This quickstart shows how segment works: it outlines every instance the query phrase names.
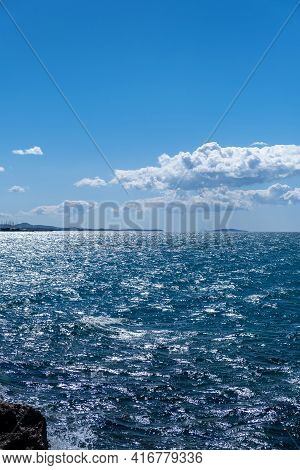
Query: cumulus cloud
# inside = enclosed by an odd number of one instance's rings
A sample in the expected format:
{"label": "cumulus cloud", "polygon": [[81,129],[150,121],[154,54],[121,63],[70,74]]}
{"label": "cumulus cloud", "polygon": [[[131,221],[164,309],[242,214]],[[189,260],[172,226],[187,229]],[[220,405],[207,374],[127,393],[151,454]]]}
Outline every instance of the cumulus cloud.
{"label": "cumulus cloud", "polygon": [[[161,203],[181,202],[187,204],[204,204],[213,207],[240,209],[248,210],[257,205],[269,204],[276,205],[280,205],[295,204],[300,202],[300,188],[291,188],[287,185],[275,184],[265,189],[242,190],[242,189],[233,190],[225,186],[221,186],[217,188],[206,188],[202,190],[197,194],[193,191],[169,191],[165,194],[160,196],[145,200],[144,201],[148,206],[152,204]],[[143,199],[138,202],[143,203]]]}
{"label": "cumulus cloud", "polygon": [[256,141],[252,143],[251,146],[252,147],[261,147],[268,146],[268,143],[261,141]]}
{"label": "cumulus cloud", "polygon": [[[59,214],[63,212],[63,205],[61,204],[57,204],[59,205],[44,205],[38,206],[34,208],[30,211],[30,215],[55,215]],[[62,205],[62,209],[61,207]]]}
{"label": "cumulus cloud", "polygon": [[98,187],[105,186],[107,185],[106,181],[96,176],[97,177],[89,178],[84,178],[74,183],[75,186],[78,187],[87,186],[94,187]]}
{"label": "cumulus cloud", "polygon": [[42,149],[38,146],[34,146],[34,147],[27,149],[22,149],[12,150],[12,153],[18,155],[43,155],[43,153]]}
{"label": "cumulus cloud", "polygon": [[284,200],[291,204],[300,202],[300,188],[293,188],[295,189],[291,189],[284,194],[283,196]]}
{"label": "cumulus cloud", "polygon": [[25,188],[21,186],[15,185],[8,189],[9,192],[18,193],[23,193],[25,192]]}
{"label": "cumulus cloud", "polygon": [[265,189],[243,190],[231,190],[225,187],[214,188],[213,190],[205,190],[203,193],[196,197],[206,201],[211,204],[219,204],[222,206],[230,206],[237,209],[249,209],[255,205],[271,204],[276,205],[284,205],[288,203],[294,203],[298,202],[296,197],[293,199],[286,196],[293,191],[299,191],[300,188],[291,189],[288,185],[275,184]]}
{"label": "cumulus cloud", "polygon": [[[257,205],[271,204],[276,205],[288,205],[300,203],[300,188],[291,188],[290,186],[282,184],[275,184],[265,189],[244,190],[240,189],[233,190],[225,186],[221,186],[217,188],[206,188],[202,190],[197,194],[193,191],[192,192],[182,191],[168,191],[163,195],[151,198],[134,201],[126,202],[124,206],[136,208],[136,202],[140,207],[144,206],[149,208],[151,205],[164,204],[179,202],[187,205],[194,204],[204,204],[214,209],[218,208],[223,209],[229,208],[238,210],[248,210]],[[72,209],[84,211],[91,209],[95,210],[100,208],[101,203],[93,201],[77,200],[66,200],[59,204],[55,205],[43,205],[33,208],[27,215],[59,215],[64,214],[66,209]]]}
{"label": "cumulus cloud", "polygon": [[279,145],[260,147],[221,147],[215,142],[202,145],[193,152],[181,152],[172,157],[164,153],[159,157],[157,166],[150,166],[134,170],[115,170],[118,179],[127,189],[132,188],[144,190],[150,189],[161,190],[198,190],[202,188],[215,188],[223,185],[235,188],[242,187],[246,185],[261,183],[271,181],[277,178],[284,178],[300,172],[300,146],[294,145]]}
{"label": "cumulus cloud", "polygon": [[77,209],[87,209],[91,207],[94,207],[96,203],[91,202],[82,200],[66,200],[61,203],[56,205],[44,205],[38,206],[34,208],[30,211],[30,215],[59,215],[64,213],[67,208],[72,209],[72,208]]}

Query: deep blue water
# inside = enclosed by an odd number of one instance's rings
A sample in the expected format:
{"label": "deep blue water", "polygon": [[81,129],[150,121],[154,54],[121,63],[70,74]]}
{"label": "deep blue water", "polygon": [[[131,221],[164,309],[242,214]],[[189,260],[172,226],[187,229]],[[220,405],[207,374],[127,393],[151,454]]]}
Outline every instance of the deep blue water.
{"label": "deep blue water", "polygon": [[299,447],[300,431],[299,376],[300,234],[267,234],[185,235],[104,233],[100,234],[24,233],[14,234],[0,233],[0,396],[7,400],[31,404],[39,408],[47,417],[52,448],[129,449],[149,448],[236,449],[294,449]]}

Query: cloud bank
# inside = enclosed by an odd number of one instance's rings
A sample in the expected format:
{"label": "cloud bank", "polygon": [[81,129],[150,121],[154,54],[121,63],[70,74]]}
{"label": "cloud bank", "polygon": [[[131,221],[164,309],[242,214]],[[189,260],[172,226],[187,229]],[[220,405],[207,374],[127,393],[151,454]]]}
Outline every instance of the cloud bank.
{"label": "cloud bank", "polygon": [[[171,191],[165,195],[137,201],[141,205],[145,204],[145,208],[158,203],[162,203],[167,204],[173,202],[180,202],[186,204],[205,204],[213,208],[227,208],[248,210],[257,205],[267,204],[282,205],[288,205],[300,203],[300,188],[291,188],[289,185],[275,184],[266,189],[244,190],[232,190],[224,186],[217,188],[203,190],[198,194],[184,192],[180,193]],[[59,215],[64,213],[65,208],[83,209],[84,210],[100,208],[101,203],[82,200],[67,200],[57,205],[44,205],[33,208],[29,213],[31,215]]]}
{"label": "cloud bank", "polygon": [[[176,190],[195,191],[205,188],[214,188],[222,186],[228,186],[234,188],[238,188],[248,185],[267,182],[280,178],[285,178],[300,172],[300,146],[294,145],[279,145],[260,147],[222,147],[216,143],[209,143],[197,148],[193,153],[181,152],[172,157],[164,153],[159,157],[157,166],[150,166],[134,170],[115,170],[116,175],[119,180],[127,189],[154,190]],[[112,180],[113,184],[118,181]]]}
{"label": "cloud bank", "polygon": [[43,155],[43,152],[41,148],[37,146],[34,146],[34,147],[27,149],[22,149],[12,150],[12,153],[18,155]]}
{"label": "cloud bank", "polygon": [[300,202],[300,188],[291,188],[287,185],[275,184],[265,189],[245,190],[231,190],[227,187],[222,187],[211,189],[207,189],[203,191],[198,195],[191,198],[192,201],[205,203],[212,206],[219,205],[222,207],[231,207],[235,209],[249,209],[256,205],[270,204],[279,205],[294,204]]}
{"label": "cloud bank", "polygon": [[66,208],[72,209],[83,209],[85,210],[91,207],[94,207],[98,203],[92,203],[87,201],[81,200],[76,200],[74,201],[70,200],[66,200],[61,203],[56,205],[44,205],[38,206],[34,208],[27,214],[34,215],[58,215],[63,214]]}
{"label": "cloud bank", "polygon": [[75,186],[77,187],[88,186],[93,187],[97,187],[106,186],[107,185],[106,181],[102,179],[97,176],[98,177],[90,178],[84,178],[74,183]]}
{"label": "cloud bank", "polygon": [[[144,200],[147,205],[161,203],[181,202],[185,204],[200,204],[208,206],[212,208],[227,208],[248,210],[255,206],[264,204],[281,205],[288,205],[300,203],[300,188],[291,188],[289,185],[275,184],[265,189],[243,190],[233,190],[225,186],[214,188],[205,188],[197,194],[193,192],[186,192],[170,191],[164,195]],[[143,199],[138,202],[143,203]]]}

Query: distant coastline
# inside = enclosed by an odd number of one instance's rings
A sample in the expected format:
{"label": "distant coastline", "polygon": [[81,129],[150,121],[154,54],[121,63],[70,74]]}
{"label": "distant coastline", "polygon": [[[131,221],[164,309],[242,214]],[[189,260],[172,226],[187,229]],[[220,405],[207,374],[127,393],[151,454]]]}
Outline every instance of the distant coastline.
{"label": "distant coastline", "polygon": [[[37,225],[24,222],[24,223],[15,224],[7,223],[0,224],[0,232],[66,232],[82,232],[86,231],[91,232],[132,232],[163,232],[163,229],[142,229],[126,228],[122,229],[114,228],[94,228],[96,229],[78,227],[74,226],[68,227],[60,227],[47,225],[43,225],[37,224]],[[239,229],[231,228],[222,228],[209,231],[211,233],[248,233],[248,231]]]}
{"label": "distant coastline", "polygon": [[21,223],[19,224],[0,224],[0,231],[5,232],[52,232],[56,231],[63,232],[81,232],[85,231],[94,232],[104,232],[108,231],[121,232],[163,232],[159,229],[116,229],[112,228],[108,229],[102,228],[94,229],[74,227],[61,227],[41,225],[34,225],[27,223]]}

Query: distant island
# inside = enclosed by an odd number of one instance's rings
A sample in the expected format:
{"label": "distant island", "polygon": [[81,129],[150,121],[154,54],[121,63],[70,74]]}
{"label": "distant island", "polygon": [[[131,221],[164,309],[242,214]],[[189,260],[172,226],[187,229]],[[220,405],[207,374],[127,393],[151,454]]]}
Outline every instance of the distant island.
{"label": "distant island", "polygon": [[81,232],[85,231],[96,232],[110,231],[119,232],[163,232],[159,229],[120,229],[115,228],[105,229],[106,228],[93,229],[77,227],[61,227],[42,225],[33,225],[28,223],[12,224],[7,223],[5,224],[0,224],[0,231],[5,232],[52,232],[56,231],[65,232]]}

